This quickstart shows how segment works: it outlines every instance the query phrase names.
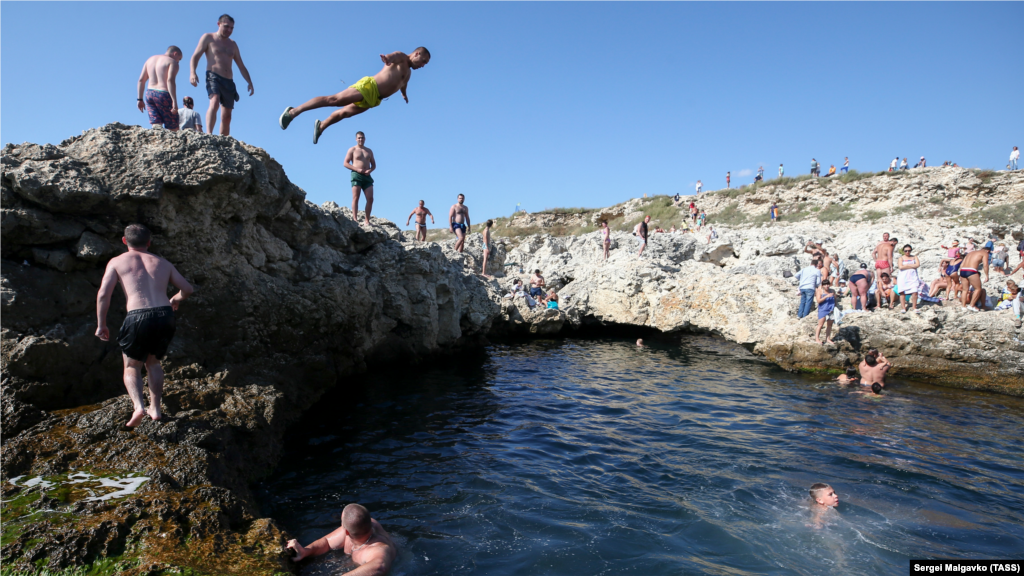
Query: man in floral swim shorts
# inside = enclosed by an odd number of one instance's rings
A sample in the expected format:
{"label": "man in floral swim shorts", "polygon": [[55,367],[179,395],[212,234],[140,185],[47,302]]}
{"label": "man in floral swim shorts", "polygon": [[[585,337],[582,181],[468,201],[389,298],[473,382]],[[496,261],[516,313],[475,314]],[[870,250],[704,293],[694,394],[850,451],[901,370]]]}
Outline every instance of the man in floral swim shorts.
{"label": "man in floral swim shorts", "polygon": [[179,47],[171,45],[164,55],[154,55],[147,59],[138,82],[138,107],[140,112],[147,111],[150,124],[154,126],[160,125],[169,130],[178,130],[179,126],[175,79],[179,69],[179,62],[182,58],[182,53]]}

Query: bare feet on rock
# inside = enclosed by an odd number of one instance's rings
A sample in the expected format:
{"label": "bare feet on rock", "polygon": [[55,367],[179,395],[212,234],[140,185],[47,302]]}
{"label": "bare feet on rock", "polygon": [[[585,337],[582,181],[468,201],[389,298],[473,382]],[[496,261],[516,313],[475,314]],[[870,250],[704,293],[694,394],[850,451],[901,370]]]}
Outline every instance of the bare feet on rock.
{"label": "bare feet on rock", "polygon": [[126,423],[126,427],[133,428],[137,426],[141,423],[143,419],[146,414],[146,411],[141,409],[133,412],[133,414],[129,421]]}
{"label": "bare feet on rock", "polygon": [[830,339],[827,339],[827,343],[830,344],[835,345],[835,344],[834,340]]}
{"label": "bare feet on rock", "polygon": [[162,414],[159,407],[153,407],[151,406],[147,413],[153,421],[160,421],[162,417]]}

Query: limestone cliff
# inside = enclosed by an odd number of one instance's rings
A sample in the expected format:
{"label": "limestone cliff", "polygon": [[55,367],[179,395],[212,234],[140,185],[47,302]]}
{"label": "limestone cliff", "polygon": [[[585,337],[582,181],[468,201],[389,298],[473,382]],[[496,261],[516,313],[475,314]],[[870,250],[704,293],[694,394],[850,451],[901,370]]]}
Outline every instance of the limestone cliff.
{"label": "limestone cliff", "polygon": [[[478,342],[500,310],[480,278],[469,273],[459,256],[437,245],[409,243],[392,223],[378,219],[370,227],[358,225],[332,203],[314,206],[265,151],[225,137],[138,128],[112,124],[56,145],[7,145],[2,152],[2,283],[3,428],[2,467],[5,501],[28,503],[5,511],[3,558],[5,567],[35,564],[57,568],[122,558],[117,571],[143,570],[150,562],[221,572],[240,570],[264,574],[288,567],[281,553],[281,533],[253,507],[247,483],[270,470],[280,457],[283,432],[323,393],[366,365],[399,358],[404,363]],[[195,293],[178,311],[177,333],[165,363],[167,423],[146,422],[134,433],[121,428],[130,410],[121,380],[121,356],[115,342],[103,343],[95,337],[95,296],[106,261],[121,250],[122,230],[131,222],[144,222],[154,233],[152,251],[169,259],[195,285]],[[93,502],[69,487],[75,469],[106,478],[136,474],[150,479],[133,498]],[[124,317],[124,296],[118,291],[108,321],[114,333]],[[55,485],[56,492],[24,487],[30,476]],[[52,519],[41,509],[58,510],[59,530]]]}

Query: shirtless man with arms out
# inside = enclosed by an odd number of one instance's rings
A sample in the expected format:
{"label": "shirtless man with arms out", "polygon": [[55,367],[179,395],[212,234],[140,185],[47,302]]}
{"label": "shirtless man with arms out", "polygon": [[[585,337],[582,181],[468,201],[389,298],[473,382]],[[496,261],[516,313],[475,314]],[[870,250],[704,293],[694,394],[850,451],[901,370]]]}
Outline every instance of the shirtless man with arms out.
{"label": "shirtless man with arms out", "polygon": [[984,282],[989,282],[989,264],[988,257],[993,247],[993,242],[988,241],[979,249],[968,253],[964,258],[959,271],[961,287],[963,292],[961,302],[964,306],[973,311],[979,311],[977,304],[982,294],[982,282],[979,270],[983,267],[985,277]]}
{"label": "shirtless man with arms out", "polygon": [[886,272],[892,274],[892,265],[895,242],[890,241],[890,237],[889,233],[884,233],[881,241],[876,247],[871,256],[875,261],[875,269],[880,272]]}
{"label": "shirtless man with arms out", "polygon": [[344,167],[351,170],[351,180],[353,199],[352,204],[353,220],[358,220],[358,205],[360,190],[364,191],[366,198],[365,221],[369,226],[373,200],[373,180],[370,174],[377,168],[372,150],[364,146],[366,136],[360,131],[356,133],[357,145],[352,147],[347,151],[344,162]]}
{"label": "shirtless man with arms out", "polygon": [[423,46],[417,48],[409,55],[399,51],[386,55],[379,55],[385,67],[373,77],[364,77],[348,88],[331,96],[316,97],[297,107],[287,107],[279,118],[279,125],[285,130],[293,120],[303,112],[323,107],[342,107],[327,117],[324,121],[315,120],[313,144],[318,142],[320,136],[327,127],[342,120],[362,113],[379,105],[382,100],[400,90],[404,100],[408,103],[407,88],[411,75],[411,71],[421,68],[429,62],[431,53]]}
{"label": "shirtless man with arms out", "polygon": [[450,228],[457,237],[457,241],[454,247],[457,251],[462,252],[464,247],[465,238],[470,232],[470,220],[468,207],[464,205],[464,194],[459,194],[457,198],[457,203],[452,206],[449,213]]}
{"label": "shirtless man with arms out", "polygon": [[414,215],[416,218],[416,240],[426,241],[427,231],[426,218],[429,214],[432,224],[437,224],[433,216],[429,209],[425,208],[425,202],[420,200],[417,208],[412,211],[407,219],[407,227]]}
{"label": "shirtless man with arms out", "polygon": [[148,111],[149,121],[152,126],[162,125],[165,129],[177,131],[179,127],[178,112],[176,96],[176,76],[179,70],[179,63],[183,56],[182,51],[176,46],[171,45],[163,55],[155,55],[148,58],[144,65],[138,81],[138,109],[142,112]]}
{"label": "shirtless man with arms out", "polygon": [[308,557],[321,555],[332,550],[343,550],[345,554],[350,554],[353,560],[359,567],[345,574],[351,576],[384,575],[389,571],[397,553],[397,547],[388,533],[377,520],[371,518],[367,509],[359,504],[348,504],[341,513],[341,527],[305,547],[294,539],[287,542],[286,547],[295,550],[296,554],[291,560],[298,562]]}
{"label": "shirtless man with arms out", "polygon": [[233,79],[232,62],[237,64],[239,71],[248,83],[248,92],[251,97],[254,93],[254,88],[247,69],[242,61],[237,43],[230,39],[234,26],[234,18],[224,13],[218,20],[218,32],[203,34],[190,61],[190,81],[192,86],[198,86],[197,67],[201,56],[205,54],[207,59],[206,80],[206,87],[210,101],[210,105],[206,115],[208,131],[212,135],[216,122],[218,108],[221,108],[221,135],[229,135],[234,103],[240,99]]}
{"label": "shirtless man with arms out", "polygon": [[[159,420],[162,414],[160,404],[164,374],[159,361],[165,354],[175,331],[175,313],[179,304],[193,292],[192,287],[173,265],[166,260],[148,252],[152,233],[143,225],[133,224],[126,228],[122,241],[128,246],[128,252],[110,260],[106,268],[97,297],[97,325],[96,336],[105,341],[109,341],[109,330],[106,324],[106,318],[115,286],[119,283],[126,294],[128,313],[120,330],[118,341],[121,347],[124,365],[123,380],[134,407],[133,415],[125,426],[132,427],[140,424],[146,414],[143,398],[143,384],[142,367],[145,366],[148,376],[151,406],[148,413],[152,420]],[[180,291],[169,299],[166,294],[168,282]]]}

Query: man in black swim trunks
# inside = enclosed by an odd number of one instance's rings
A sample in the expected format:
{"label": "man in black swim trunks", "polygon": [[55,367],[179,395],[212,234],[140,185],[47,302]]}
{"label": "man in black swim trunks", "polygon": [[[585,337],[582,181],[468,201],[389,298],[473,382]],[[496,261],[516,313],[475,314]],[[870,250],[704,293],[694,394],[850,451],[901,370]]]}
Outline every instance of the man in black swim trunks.
{"label": "man in black swim trunks", "polygon": [[[181,302],[194,292],[192,287],[169,261],[148,252],[152,233],[142,224],[132,224],[126,228],[123,240],[129,251],[110,260],[106,268],[97,297],[97,325],[96,336],[105,341],[109,341],[109,330],[106,324],[106,317],[116,285],[120,282],[126,294],[128,312],[117,339],[122,349],[124,365],[124,382],[134,408],[133,415],[126,425],[133,428],[141,422],[146,414],[143,397],[142,368],[146,367],[150,392],[150,408],[148,414],[154,421],[161,418],[160,400],[162,395],[163,375],[160,360],[165,355],[175,331],[175,311]],[[168,282],[178,288],[179,292],[169,299],[166,294]]]}
{"label": "man in black swim trunks", "polygon": [[468,207],[464,205],[465,198],[463,194],[459,194],[457,198],[457,203],[452,206],[449,213],[450,227],[451,231],[456,235],[457,240],[454,246],[455,250],[462,252],[465,240],[470,231],[470,220]]}
{"label": "man in black swim trunks", "polygon": [[221,135],[230,135],[230,126],[234,105],[240,98],[233,79],[232,63],[237,64],[239,71],[248,83],[248,91],[251,97],[255,91],[249,73],[242,60],[237,43],[230,39],[234,26],[234,20],[229,14],[222,14],[217,21],[218,31],[214,33],[206,33],[202,35],[195,51],[190,60],[190,82],[193,87],[198,86],[197,66],[204,53],[207,59],[206,86],[210,102],[206,117],[208,132],[212,134],[216,124],[218,108],[221,112]]}

